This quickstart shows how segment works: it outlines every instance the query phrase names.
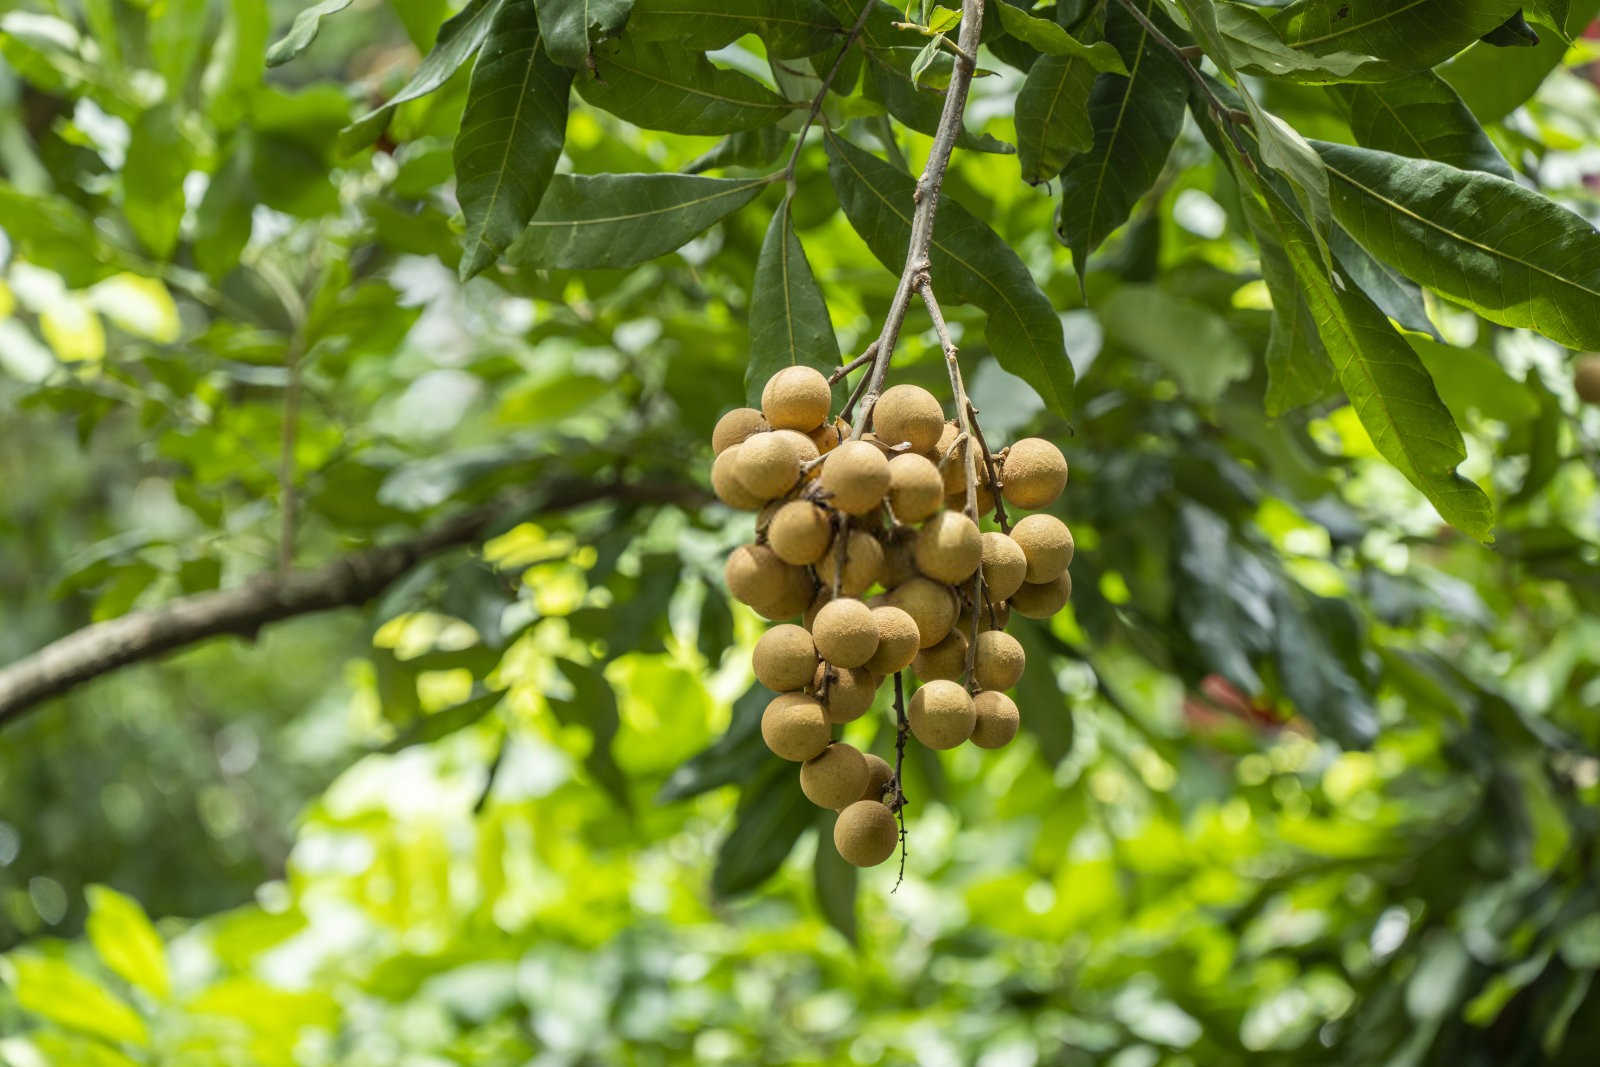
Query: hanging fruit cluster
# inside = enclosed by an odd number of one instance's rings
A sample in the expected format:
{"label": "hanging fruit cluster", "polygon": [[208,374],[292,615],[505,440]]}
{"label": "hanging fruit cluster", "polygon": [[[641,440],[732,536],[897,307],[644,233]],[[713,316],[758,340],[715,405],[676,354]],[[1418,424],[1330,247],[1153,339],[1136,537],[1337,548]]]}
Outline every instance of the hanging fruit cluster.
{"label": "hanging fruit cluster", "polygon": [[[726,412],[713,431],[712,489],[730,507],[758,512],[756,542],[736,548],[725,564],[726,585],[734,596],[774,623],[753,649],[755,677],[778,694],[764,711],[760,729],[767,745],[778,757],[800,763],[800,786],[812,802],[838,812],[833,841],[843,859],[859,867],[889,859],[904,834],[900,774],[907,734],[930,749],[951,749],[967,741],[983,748],[1001,748],[1017,734],[1020,711],[1005,691],[1016,685],[1025,665],[1024,647],[1004,630],[1011,613],[1047,619],[1068,602],[1074,541],[1068,526],[1052,515],[1033,513],[1010,527],[1001,500],[1018,508],[1037,509],[1051,505],[1066,484],[1069,469],[1059,449],[1040,438],[1023,439],[991,457],[979,434],[965,434],[927,390],[906,384],[889,388],[866,410],[872,432],[857,432],[830,411],[830,381],[813,368],[792,366],[774,375],[765,385],[760,406]],[[863,716],[892,676],[898,727],[895,764],[834,739],[835,727]],[[909,669],[919,683],[906,703],[901,672]],[[977,517],[992,511],[1001,529],[983,531]]]}

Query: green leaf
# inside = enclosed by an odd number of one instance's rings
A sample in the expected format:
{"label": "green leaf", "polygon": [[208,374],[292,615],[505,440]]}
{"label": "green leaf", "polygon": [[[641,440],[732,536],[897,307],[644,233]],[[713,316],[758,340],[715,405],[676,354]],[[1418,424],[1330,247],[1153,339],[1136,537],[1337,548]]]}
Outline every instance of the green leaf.
{"label": "green leaf", "polygon": [[1503,21],[1521,5],[1519,0],[1298,0],[1271,17],[1286,45],[1318,55],[1341,52],[1372,56],[1392,63],[1404,71],[1429,69],[1466,47]]}
{"label": "green leaf", "polygon": [[[826,374],[840,366],[840,352],[824,297],[814,277],[792,223],[788,198],[774,215],[760,249],[750,299],[749,321],[750,353],[745,374],[747,400],[757,407],[763,386],[771,376],[787,366],[811,366]],[[843,382],[835,387],[835,402],[842,402]]]}
{"label": "green leaf", "polygon": [[1569,348],[1600,349],[1600,234],[1584,219],[1534,192],[1497,176],[1361,148],[1315,142],[1333,177],[1333,204],[1342,225],[1374,255],[1500,325],[1532,329]]}
{"label": "green leaf", "polygon": [[176,245],[185,205],[183,182],[190,168],[191,150],[178,125],[175,109],[162,105],[144,112],[133,125],[123,174],[124,212],[133,231],[151,253],[163,261],[170,257]]}
{"label": "green leaf", "polygon": [[1093,67],[1084,60],[1066,56],[1044,55],[1030,68],[1016,97],[1014,110],[1018,160],[1023,181],[1036,185],[1056,178],[1074,155],[1089,150],[1095,141],[1087,110],[1088,99],[1096,76]]}
{"label": "green leaf", "polygon": [[1336,264],[1347,280],[1352,282],[1388,316],[1405,329],[1439,339],[1439,334],[1428,313],[1421,288],[1408,278],[1377,260],[1340,226],[1335,225],[1330,237],[1330,247]]}
{"label": "green leaf", "polygon": [[825,920],[853,944],[857,943],[858,929],[856,906],[859,877],[858,870],[840,856],[832,841],[832,828],[837,816],[831,812],[822,812],[817,820],[818,838],[813,865],[813,884],[818,906]]}
{"label": "green leaf", "polygon": [[1186,394],[1203,402],[1216,402],[1230,383],[1248,377],[1252,363],[1250,352],[1236,337],[1223,318],[1203,306],[1175,296],[1153,285],[1127,285],[1117,288],[1095,311],[1110,338],[1166,368]]}
{"label": "green leaf", "polygon": [[166,84],[166,100],[175,100],[181,97],[208,31],[207,0],[164,0],[149,7],[147,37],[150,55],[154,61],[155,68]]}
{"label": "green leaf", "polygon": [[[1074,376],[1065,348],[1060,318],[1012,248],[989,227],[948,196],[940,204],[930,248],[931,275],[942,301],[975,304],[987,312],[987,342],[1003,368],[1024,379],[1053,411],[1064,415],[1070,402]],[[826,139],[830,177],[846,216],[880,262],[896,273],[902,268],[910,237],[915,183],[908,175],[832,134]]]}
{"label": "green leaf", "polygon": [[1479,120],[1486,123],[1500,120],[1534,95],[1547,76],[1560,65],[1569,48],[1568,35],[1579,31],[1600,13],[1600,0],[1575,0],[1571,7],[1568,23],[1569,33],[1545,33],[1538,45],[1530,48],[1508,50],[1481,43],[1475,44],[1439,68],[1439,73],[1460,95]]}
{"label": "green leaf", "polygon": [[[935,135],[942,113],[943,93],[918,88],[909,76],[875,53],[868,53],[866,68],[867,96],[880,102],[893,117],[907,127],[930,136]],[[957,145],[962,148],[999,154],[1008,154],[1015,151],[1013,147],[985,133],[975,134],[963,125],[957,139]]]}
{"label": "green leaf", "polygon": [[1358,79],[1369,76],[1381,79],[1392,73],[1392,69],[1369,56],[1337,51],[1316,55],[1287,45],[1267,16],[1256,8],[1238,3],[1220,2],[1213,5],[1218,32],[1229,60],[1238,71],[1312,83]]}
{"label": "green leaf", "polygon": [[712,51],[733,43],[741,36],[752,33],[763,39],[769,57],[783,60],[818,54],[840,39],[844,29],[820,0],[722,0],[711,6],[700,0],[636,0],[627,19],[627,37],[636,41],[665,42],[680,50]]}
{"label": "green leaf", "polygon": [[216,171],[211,176],[196,213],[194,252],[197,265],[216,282],[234,269],[251,234],[254,207],[259,198],[253,175],[254,141],[247,133],[241,131],[232,138]]}
{"label": "green leaf", "polygon": [[1309,229],[1270,193],[1267,206],[1316,324],[1320,338],[1357,415],[1379,452],[1431,501],[1446,521],[1479,540],[1489,540],[1493,527],[1492,505],[1479,487],[1454,472],[1467,453],[1461,434],[1416,354],[1365,295],[1350,287],[1340,287],[1329,275]]}
{"label": "green leaf", "polygon": [[680,765],[663,785],[656,798],[657,804],[665,804],[692,797],[729,784],[749,781],[771,758],[760,733],[760,719],[773,695],[758,684],[748,689],[734,704],[728,728],[716,741]]}
{"label": "green leaf", "polygon": [[1036,17],[1004,0],[996,3],[1000,23],[1008,34],[1028,44],[1046,56],[1071,57],[1081,60],[1097,71],[1125,75],[1129,72],[1116,46],[1107,41],[1085,44],[1074,37],[1054,21]]}
{"label": "green leaf", "polygon": [[507,253],[509,263],[546,269],[627,268],[677,249],[687,241],[756,197],[768,183],[768,179],[720,179],[677,174],[607,174],[585,176],[555,175],[532,222]]}
{"label": "green leaf", "polygon": [[22,257],[39,264],[48,263],[72,288],[82,288],[130,265],[128,256],[111,248],[98,232],[92,219],[76,204],[62,197],[29,194],[0,181],[0,217],[4,218],[5,236]]}
{"label": "green leaf", "polygon": [[3,975],[11,986],[18,1005],[25,1011],[63,1027],[99,1037],[114,1044],[125,1043],[144,1047],[149,1045],[149,1034],[143,1019],[125,1002],[63,960],[30,954],[8,956],[9,967]]}
{"label": "green leaf", "polygon": [[1268,384],[1264,405],[1268,415],[1275,417],[1323,397],[1336,377],[1284,249],[1276,234],[1275,225],[1255,197],[1241,197],[1247,220],[1257,241],[1263,277],[1272,301],[1271,325],[1265,356]]}
{"label": "green leaf", "polygon": [[492,25],[474,69],[459,132],[453,150],[458,197],[466,223],[463,255],[458,267],[464,281],[487,267],[516,239],[532,217],[558,162],[564,142],[572,71],[554,63],[544,54],[536,13],[531,5],[514,3],[503,7]]}
{"label": "green leaf", "polygon": [[618,33],[629,15],[633,0],[541,0],[537,3],[539,22],[544,35],[546,50],[554,61],[577,69],[591,63],[595,46]]}
{"label": "green leaf", "polygon": [[[439,711],[422,716],[384,745],[381,752],[396,753],[417,745],[429,743],[458,732],[479,722],[498,706],[505,694],[497,691],[483,694]],[[408,667],[422,668],[413,661],[406,661]]]}
{"label": "green leaf", "polygon": [[163,941],[137,901],[106,886],[90,885],[86,890],[89,913],[86,923],[86,932],[96,951],[109,969],[123,979],[159,999],[166,999],[171,989]]}
{"label": "green leaf", "polygon": [[1318,730],[1336,739],[1344,748],[1370,746],[1378,732],[1378,717],[1371,698],[1338,654],[1334,643],[1319,622],[1340,623],[1337,612],[1352,612],[1348,603],[1308,596],[1309,608],[1304,610],[1287,586],[1279,586],[1272,606],[1275,623],[1272,634],[1280,684],[1298,712],[1310,720]]}
{"label": "green leaf", "polygon": [[631,808],[627,781],[613,754],[612,743],[621,724],[615,692],[604,676],[597,668],[566,659],[556,659],[556,667],[574,690],[572,699],[546,698],[552,710],[563,725],[582,725],[588,729],[592,737],[591,749],[584,759],[585,766],[598,783],[625,809]]}
{"label": "green leaf", "polygon": [[221,129],[230,129],[238,125],[246,116],[257,86],[263,79],[267,41],[270,30],[270,13],[267,6],[253,0],[229,0],[227,15],[200,82],[206,98],[205,109],[208,118]]}
{"label": "green leaf", "polygon": [[[1182,125],[1187,89],[1186,75],[1180,62],[1149,37],[1143,27],[1115,3],[1107,13],[1107,37],[1128,64],[1129,77],[1105,73],[1097,78],[1089,97],[1089,118],[1095,134],[1092,148],[1071,160],[1062,172],[1062,193],[1058,233],[1071,252],[1081,286],[1088,255],[1128,218],[1136,202],[1154,185]],[[1144,0],[1147,14],[1156,8],[1155,0]]]}
{"label": "green leaf", "polygon": [[800,789],[797,775],[792,765],[769,755],[759,773],[743,790],[732,830],[719,847],[711,882],[713,893],[719,898],[729,898],[755,889],[778,870],[805,829],[813,823],[815,810]]}
{"label": "green leaf", "polygon": [[1464,170],[1479,170],[1512,180],[1513,172],[1465,104],[1448,83],[1430,70],[1376,86],[1354,85],[1332,87],[1329,91],[1347,107],[1349,124],[1357,143],[1363,147],[1418,158],[1432,159]]}
{"label": "green leaf", "polygon": [[266,54],[266,62],[269,67],[284,64],[302,53],[312,42],[319,31],[321,18],[341,11],[350,6],[351,0],[322,0],[299,11],[285,35],[269,47]]}
{"label": "green leaf", "polygon": [[1313,232],[1327,257],[1325,242],[1332,225],[1328,174],[1322,161],[1308,141],[1282,119],[1261,107],[1247,91],[1239,93],[1250,116],[1262,161],[1285,179],[1305,214],[1312,224]]}
{"label": "green leaf", "polygon": [[595,61],[593,74],[579,77],[576,87],[587,102],[642,127],[684,134],[716,135],[753,129],[777,123],[796,108],[747,74],[714,66],[703,54],[668,45],[624,40],[602,52]]}
{"label": "green leaf", "polygon": [[731,134],[713,148],[686,165],[683,169],[687,174],[699,174],[708,170],[738,167],[755,168],[766,166],[779,159],[791,140],[791,134],[777,126],[763,126],[752,130]]}

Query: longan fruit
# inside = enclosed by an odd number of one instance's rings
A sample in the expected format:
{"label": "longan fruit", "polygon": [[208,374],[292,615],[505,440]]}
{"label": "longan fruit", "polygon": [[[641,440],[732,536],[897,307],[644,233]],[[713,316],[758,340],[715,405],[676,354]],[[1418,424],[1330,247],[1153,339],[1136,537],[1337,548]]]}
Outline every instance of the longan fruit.
{"label": "longan fruit", "polygon": [[878,509],[890,486],[889,462],[877,447],[864,441],[847,441],[830,452],[822,465],[821,484],[836,509],[854,515],[860,515]]}
{"label": "longan fruit", "polygon": [[768,703],[761,720],[761,731],[764,742],[775,755],[792,762],[799,762],[812,758],[824,750],[831,740],[831,728],[819,703],[809,698],[796,699],[794,694],[783,694]]}
{"label": "longan fruit", "polygon": [[920,637],[915,620],[901,608],[886,604],[872,607],[873,616],[879,632],[879,643],[874,655],[865,665],[866,669],[881,677],[905,669],[917,657]]}
{"label": "longan fruit", "polygon": [[842,809],[836,821],[833,833],[835,847],[841,857],[853,866],[868,867],[884,862],[893,854],[899,842],[899,827],[894,815],[886,805],[877,800],[860,800]]}
{"label": "longan fruit", "polygon": [[774,552],[786,563],[803,566],[815,563],[826,553],[834,536],[827,511],[815,504],[801,499],[782,503],[777,507],[767,527],[767,541]]}
{"label": "longan fruit", "polygon": [[933,680],[925,683],[913,694],[906,711],[911,731],[918,741],[930,748],[940,750],[954,748],[970,737],[977,718],[972,698],[964,687],[957,682],[946,680]]}
{"label": "longan fruit", "polygon": [[1070,571],[1063,571],[1055,580],[1041,584],[1025,583],[1009,600],[1012,607],[1020,614],[1028,618],[1043,619],[1051,617],[1063,608],[1070,598],[1072,586]]}
{"label": "longan fruit", "polygon": [[938,468],[944,481],[946,494],[964,486],[964,457],[965,443],[959,448],[954,448],[955,443],[960,436],[961,431],[955,420],[945,422],[935,446],[925,452]]}
{"label": "longan fruit", "polygon": [[880,395],[871,411],[873,431],[882,442],[889,445],[909,444],[912,451],[924,452],[936,445],[944,427],[944,414],[937,399],[928,391],[918,386],[901,384],[891,387]]}
{"label": "longan fruit", "polygon": [[[825,714],[831,723],[844,723],[856,720],[872,706],[880,680],[864,667],[842,668],[823,663],[816,667],[811,681],[812,691],[823,706]],[[827,683],[825,696],[823,686],[824,676],[831,668],[832,674]]]}
{"label": "longan fruit", "polygon": [[763,634],[754,647],[752,661],[757,680],[765,687],[779,693],[801,690],[811,682],[818,665],[818,656],[810,633],[800,626],[790,623],[785,623],[773,627]]}
{"label": "longan fruit", "polygon": [[753,408],[741,407],[730,410],[719,419],[712,432],[712,445],[714,454],[719,455],[731,447],[740,443],[755,433],[767,431],[770,427],[763,413]]}
{"label": "longan fruit", "polygon": [[714,493],[722,503],[737,510],[754,511],[760,509],[765,502],[761,497],[749,491],[739,480],[736,475],[740,445],[733,445],[716,456],[713,462],[710,478]]}
{"label": "longan fruit", "polygon": [[909,452],[895,456],[889,461],[890,485],[888,501],[896,519],[902,522],[918,522],[935,513],[943,505],[944,491],[943,481],[934,463],[921,454]]}
{"label": "longan fruit", "polygon": [[[995,505],[995,498],[988,482],[980,482],[975,488],[975,511],[980,516],[993,512]],[[951,493],[944,498],[944,507],[950,511],[965,512],[966,506],[966,494],[963,482],[956,492]]]}
{"label": "longan fruit", "polygon": [[829,745],[820,754],[802,763],[800,774],[801,789],[807,798],[820,807],[836,810],[842,809],[858,800],[867,786],[870,776],[867,760],[859,750],[848,744],[838,742]]}
{"label": "longan fruit", "polygon": [[827,420],[831,399],[831,391],[825,377],[814,368],[796,365],[784,368],[772,376],[764,386],[761,402],[762,412],[771,426],[776,429],[787,428],[809,433]]}
{"label": "longan fruit", "polygon": [[910,526],[900,525],[890,530],[883,539],[884,557],[884,570],[882,582],[886,589],[892,589],[919,576],[915,563],[913,547],[917,530]]}
{"label": "longan fruit", "polygon": [[836,538],[816,566],[819,582],[832,588],[836,574],[840,577],[839,588],[845,596],[858,596],[880,580],[883,572],[884,556],[882,546],[870,533],[852,529],[844,541],[846,552],[841,572],[837,555],[841,540]]}
{"label": "longan fruit", "polygon": [[1060,493],[1068,481],[1068,465],[1060,450],[1053,444],[1040,438],[1026,438],[1013,443],[1008,450],[1000,474],[1002,493],[1006,501],[1020,508],[1035,509],[1048,506]]}
{"label": "longan fruit", "polygon": [[1590,404],[1600,404],[1600,354],[1590,353],[1579,356],[1575,361],[1574,374],[1574,388],[1581,401]]}
{"label": "longan fruit", "polygon": [[[980,632],[984,630],[1004,630],[1009,621],[1011,609],[1005,601],[991,601],[985,603],[981,614],[980,625]],[[953,628],[964,634],[971,634],[973,618],[970,608],[964,607],[959,615]]]}
{"label": "longan fruit", "polygon": [[950,631],[957,615],[957,602],[950,588],[925,577],[916,577],[893,588],[889,595],[889,603],[907,612],[916,623],[919,634],[919,648],[928,648],[942,640]]}
{"label": "longan fruit", "polygon": [[734,472],[740,483],[755,496],[768,500],[781,496],[790,490],[800,478],[801,453],[796,444],[796,438],[810,445],[809,439],[800,434],[786,435],[781,431],[755,434],[738,446]]}
{"label": "longan fruit", "polygon": [[1054,516],[1046,514],[1033,514],[1023,518],[1013,527],[1012,538],[1021,549],[1026,561],[1025,582],[1039,584],[1052,581],[1067,569],[1074,555],[1074,539],[1067,525]]}
{"label": "longan fruit", "polygon": [[841,597],[830,601],[818,611],[812,629],[813,636],[818,652],[830,663],[838,667],[851,668],[863,666],[876,652],[878,641],[878,628],[870,608],[859,600]]}
{"label": "longan fruit", "polygon": [[1026,658],[1023,646],[1014,637],[1000,630],[988,630],[979,632],[974,657],[973,679],[984,690],[1006,690],[1016,685],[1025,668]]}
{"label": "longan fruit", "polygon": [[929,648],[920,651],[914,660],[913,669],[920,681],[942,680],[959,681],[965,673],[969,644],[966,634],[953,628],[941,641]]}
{"label": "longan fruit", "polygon": [[1010,597],[1026,579],[1027,559],[1022,549],[1012,537],[996,531],[989,531],[982,534],[981,556],[984,586],[991,601],[1001,601]]}
{"label": "longan fruit", "polygon": [[1002,747],[1011,741],[1018,731],[1020,717],[1017,706],[1011,698],[1003,693],[986,690],[976,694],[973,700],[975,711],[975,723],[970,739],[974,745],[988,750]]}
{"label": "longan fruit", "polygon": [[836,417],[830,422],[826,422],[808,434],[820,455],[828,453],[848,438],[851,432],[850,424],[841,418]]}
{"label": "longan fruit", "polygon": [[893,776],[893,768],[882,758],[872,753],[863,753],[868,770],[868,781],[860,799],[881,802],[883,793]]}
{"label": "longan fruit", "polygon": [[803,611],[812,598],[814,587],[809,574],[802,568],[785,563],[769,547],[762,545],[743,545],[733,551],[725,564],[725,579],[730,592],[735,598],[751,607],[766,618],[773,620],[791,617]]}
{"label": "longan fruit", "polygon": [[814,631],[816,617],[822,607],[832,600],[833,596],[830,585],[823,584],[816,589],[812,599],[802,614],[802,624],[810,631]]}
{"label": "longan fruit", "polygon": [[941,511],[926,521],[918,531],[914,545],[914,556],[918,569],[928,577],[951,584],[959,583],[971,577],[978,568],[981,560],[982,543],[979,529],[971,518],[958,512]]}

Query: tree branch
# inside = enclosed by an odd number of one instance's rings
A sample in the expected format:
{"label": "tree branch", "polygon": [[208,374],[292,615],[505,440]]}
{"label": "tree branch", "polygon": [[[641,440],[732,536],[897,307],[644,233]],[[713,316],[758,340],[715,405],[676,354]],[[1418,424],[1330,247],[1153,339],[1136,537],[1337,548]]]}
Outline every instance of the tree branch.
{"label": "tree branch", "polygon": [[412,538],[342,556],[319,567],[259,573],[238,587],[177,598],[162,606],[89,625],[0,670],[0,727],[8,725],[42,702],[111,671],[218,635],[254,637],[265,624],[302,615],[366,603],[422,560],[445,550],[482,541],[508,513],[523,508],[557,512],[604,500],[697,506],[709,500],[701,490],[687,483],[644,482],[629,484],[575,481],[555,483],[454,516]]}

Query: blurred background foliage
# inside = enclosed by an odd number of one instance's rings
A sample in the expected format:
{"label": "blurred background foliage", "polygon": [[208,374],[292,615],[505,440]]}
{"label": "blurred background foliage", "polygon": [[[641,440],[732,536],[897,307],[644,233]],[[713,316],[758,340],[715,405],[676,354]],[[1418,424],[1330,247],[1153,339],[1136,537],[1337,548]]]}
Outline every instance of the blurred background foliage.
{"label": "blurred background foliage", "polygon": [[[263,53],[299,9],[288,2],[6,3],[0,21],[0,278],[1,659],[9,661],[89,622],[238,581],[278,561],[286,481],[298,501],[292,551],[305,565],[404,535],[469,505],[501,502],[491,540],[425,560],[372,606],[276,624],[251,641],[223,638],[92,683],[4,728],[0,752],[0,1063],[34,1065],[879,1063],[928,1065],[1591,1064],[1600,1045],[1600,895],[1595,878],[1600,786],[1600,412],[1577,405],[1562,349],[1425,296],[1438,339],[1408,332],[1469,440],[1468,473],[1499,508],[1492,547],[1458,536],[1375,450],[1342,400],[1270,420],[1262,411],[1268,306],[1231,178],[1188,127],[1148,203],[1078,280],[1052,233],[1052,197],[1019,181],[1014,157],[957,152],[947,192],[1009,239],[1059,310],[1080,384],[1070,425],[991,360],[972,309],[952,309],[991,438],[1039,434],[1062,443],[1074,472],[1062,507],[1080,545],[1072,609],[1023,633],[1030,658],[1017,745],[915,763],[907,881],[892,894],[893,865],[857,876],[814,847],[819,820],[756,739],[747,653],[759,623],[721,591],[720,555],[749,535],[750,519],[699,503],[713,420],[743,399],[749,279],[779,187],[677,253],[626,272],[492,271],[462,287],[449,162],[467,75],[398,108],[377,150],[341,153],[338,131],[404,81],[448,12],[446,0],[363,1],[327,20],[304,57],[266,74]],[[1445,68],[1519,173],[1591,220],[1599,214],[1600,112],[1582,41],[1481,58],[1476,45]],[[841,216],[818,148],[801,157],[794,217],[847,352],[874,337],[894,284]],[[573,109],[563,167],[579,172],[682,169],[719,142],[640,130],[593,108]],[[1265,99],[1304,131],[1348,141],[1347,120],[1320,95],[1274,82]],[[1009,140],[1014,73],[978,80],[969,126]],[[936,341],[914,313],[896,376],[943,391]],[[861,104],[831,116],[918,162],[928,143]],[[678,506],[631,493],[637,484],[684,485]],[[1514,64],[1530,66],[1523,95],[1501,102]],[[297,425],[281,472],[288,393]],[[559,486],[602,487],[571,507]],[[870,744],[883,715],[852,726]]]}

